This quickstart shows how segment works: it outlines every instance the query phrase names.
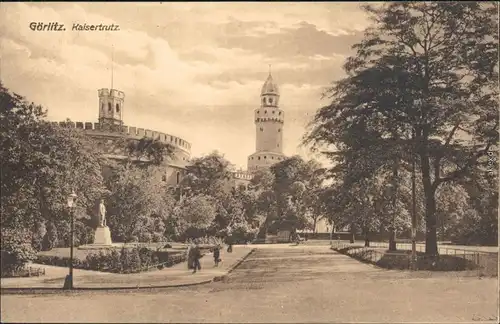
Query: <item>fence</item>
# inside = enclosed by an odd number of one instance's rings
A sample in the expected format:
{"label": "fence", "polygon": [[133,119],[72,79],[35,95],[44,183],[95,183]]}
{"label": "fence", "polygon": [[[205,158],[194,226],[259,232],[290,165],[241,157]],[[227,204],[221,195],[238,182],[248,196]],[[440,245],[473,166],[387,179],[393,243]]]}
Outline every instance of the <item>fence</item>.
{"label": "fence", "polygon": [[[455,258],[459,258],[463,260],[462,266],[467,267],[468,262],[474,265],[480,275],[498,276],[498,253],[463,249],[448,247],[438,247],[438,251],[440,255],[451,256]],[[388,244],[379,242],[370,243],[370,247],[366,247],[357,245],[342,243],[336,241],[331,246],[338,249],[344,249],[348,248],[347,254],[356,258],[361,259],[373,263],[380,261],[384,256],[389,254],[387,252],[374,249],[375,248],[388,248]],[[391,254],[391,258],[396,259],[400,259],[398,264],[405,265],[406,270],[411,267],[411,251],[412,245],[407,243],[397,243],[397,250],[408,252],[404,254]],[[428,262],[434,262],[436,261],[424,255],[425,250],[425,246],[418,244],[416,245],[417,255],[417,263],[424,266]],[[448,264],[447,266],[453,268],[453,265]],[[451,270],[459,270],[456,264],[457,268]]]}

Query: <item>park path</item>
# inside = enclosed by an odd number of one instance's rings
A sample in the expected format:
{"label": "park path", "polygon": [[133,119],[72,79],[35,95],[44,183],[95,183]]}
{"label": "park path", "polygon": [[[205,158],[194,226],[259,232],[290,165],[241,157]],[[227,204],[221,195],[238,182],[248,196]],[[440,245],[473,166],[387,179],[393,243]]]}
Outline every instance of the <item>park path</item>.
{"label": "park path", "polygon": [[260,246],[223,280],[204,285],[183,288],[119,291],[100,291],[96,290],[44,295],[3,295],[1,306],[2,322],[58,322],[62,323],[79,322],[141,322],[145,323],[162,322],[226,323],[243,322],[263,323],[278,322],[284,323],[381,322],[391,323],[414,322],[468,322],[482,320],[495,323],[498,302],[497,281],[491,277],[482,279],[446,277],[434,278],[403,278],[395,275],[400,272],[378,269],[332,251],[327,246],[319,247],[282,245]]}
{"label": "park path", "polygon": [[[74,269],[74,285],[76,288],[93,289],[107,289],[161,287],[190,285],[208,282],[212,281],[216,277],[223,276],[236,264],[243,258],[250,253],[251,248],[247,246],[238,246],[234,248],[233,253],[228,253],[224,251],[221,254],[222,262],[218,267],[214,267],[212,254],[205,255],[200,261],[202,270],[194,274],[187,267],[186,262],[179,263],[171,267],[160,270],[131,274],[117,274],[104,272]],[[68,268],[35,264],[31,264],[32,267],[44,268],[46,272],[45,276],[26,278],[1,278],[1,289],[9,288],[12,289],[18,288],[45,289],[62,288],[64,284],[64,279],[68,272]]]}

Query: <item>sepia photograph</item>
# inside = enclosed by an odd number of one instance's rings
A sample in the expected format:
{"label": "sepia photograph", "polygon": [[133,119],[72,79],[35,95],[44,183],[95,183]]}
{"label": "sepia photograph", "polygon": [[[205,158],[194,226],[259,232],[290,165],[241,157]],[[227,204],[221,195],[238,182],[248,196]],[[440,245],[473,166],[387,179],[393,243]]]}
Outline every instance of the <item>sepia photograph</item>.
{"label": "sepia photograph", "polygon": [[498,323],[500,302],[498,246],[500,61],[499,44],[500,3],[495,1],[321,2],[268,1],[208,2],[67,2],[1,2],[0,7],[0,253],[0,322],[5,323]]}

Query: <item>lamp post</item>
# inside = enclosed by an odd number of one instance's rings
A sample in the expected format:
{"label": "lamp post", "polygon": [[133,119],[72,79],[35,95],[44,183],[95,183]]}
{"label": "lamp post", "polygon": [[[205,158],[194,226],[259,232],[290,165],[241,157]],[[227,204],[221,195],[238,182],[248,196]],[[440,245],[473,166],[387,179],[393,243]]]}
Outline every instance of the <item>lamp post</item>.
{"label": "lamp post", "polygon": [[67,207],[68,205],[71,221],[70,244],[70,255],[69,274],[65,278],[64,286],[63,289],[69,290],[73,289],[73,274],[74,242],[74,213],[75,201],[77,196],[73,191],[67,198]]}

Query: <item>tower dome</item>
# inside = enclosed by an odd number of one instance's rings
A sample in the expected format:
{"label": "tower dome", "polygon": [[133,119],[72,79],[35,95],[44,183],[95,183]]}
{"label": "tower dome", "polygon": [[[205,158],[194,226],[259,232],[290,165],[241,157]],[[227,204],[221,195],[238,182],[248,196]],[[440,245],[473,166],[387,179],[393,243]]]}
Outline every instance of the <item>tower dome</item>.
{"label": "tower dome", "polygon": [[270,72],[269,75],[263,86],[261,91],[261,95],[271,94],[278,95],[279,95],[279,90],[278,86],[274,81]]}

